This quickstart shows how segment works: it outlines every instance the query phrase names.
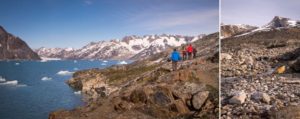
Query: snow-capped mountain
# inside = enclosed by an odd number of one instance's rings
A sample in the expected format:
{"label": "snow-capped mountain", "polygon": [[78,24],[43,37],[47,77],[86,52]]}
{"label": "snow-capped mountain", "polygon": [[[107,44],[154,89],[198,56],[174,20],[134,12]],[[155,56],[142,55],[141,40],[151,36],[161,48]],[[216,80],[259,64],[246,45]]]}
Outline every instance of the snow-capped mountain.
{"label": "snow-capped mountain", "polygon": [[[300,27],[300,21],[296,20],[291,20],[293,19],[283,17],[275,16],[270,22],[265,25],[261,26],[262,27],[257,27],[253,29],[250,29],[246,30],[246,31],[231,35],[232,36],[228,35],[227,37],[232,37],[230,36],[238,37],[242,36],[259,32],[262,32],[274,30],[278,30],[287,28]],[[227,32],[229,31],[231,31],[221,27],[221,33],[224,33],[223,38],[227,38],[225,37]]]}
{"label": "snow-capped mountain", "polygon": [[267,24],[268,25],[263,26],[263,28],[274,28],[287,27],[291,27],[300,26],[300,21],[293,20],[289,18],[279,17],[280,16],[275,16],[272,21]]}
{"label": "snow-capped mountain", "polygon": [[34,50],[39,56],[43,57],[45,56],[51,58],[67,58],[71,56],[72,56],[72,54],[74,50],[73,48],[49,48],[41,47],[41,48]]}
{"label": "snow-capped mountain", "polygon": [[257,28],[259,27],[243,24],[234,24],[230,25],[221,25],[221,38],[225,38],[235,35],[251,31],[252,30]]}
{"label": "snow-capped mountain", "polygon": [[205,35],[193,36],[168,35],[164,34],[162,35],[146,35],[142,37],[133,35],[134,36],[126,36],[120,40],[117,39],[115,40],[106,41],[92,42],[85,46],[79,49],[65,48],[44,48],[44,47],[34,50],[42,57],[56,58],[69,59],[138,59],[147,57],[165,50],[167,48],[180,46],[180,45],[193,42],[202,38]]}

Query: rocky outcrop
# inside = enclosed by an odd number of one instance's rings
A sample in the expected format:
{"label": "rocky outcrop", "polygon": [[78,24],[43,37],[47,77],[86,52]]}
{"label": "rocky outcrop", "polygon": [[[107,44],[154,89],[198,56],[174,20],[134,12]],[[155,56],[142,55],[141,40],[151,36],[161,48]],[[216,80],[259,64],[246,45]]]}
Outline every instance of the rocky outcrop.
{"label": "rocky outcrop", "polygon": [[62,110],[54,112],[49,115],[49,119],[72,118],[76,119],[87,118],[110,118],[121,119],[142,118],[152,119],[163,118],[218,118],[218,94],[218,63],[213,63],[210,59],[215,55],[205,55],[200,53],[213,52],[211,51],[217,50],[218,33],[215,33],[206,37],[203,41],[198,41],[193,45],[200,44],[198,57],[192,60],[181,62],[177,71],[171,71],[171,62],[166,62],[171,50],[170,50],[154,55],[150,58],[139,60],[131,64],[118,66],[114,66],[104,69],[93,69],[76,72],[73,76],[73,78],[67,82],[70,86],[77,90],[80,90],[86,99],[87,105],[71,110]]}
{"label": "rocky outcrop", "polygon": [[5,30],[1,25],[0,28],[0,60],[40,60],[40,58],[36,53],[32,51],[26,43],[18,37],[14,36],[11,34],[5,31]]}
{"label": "rocky outcrop", "polygon": [[[298,64],[300,41],[300,28],[296,26],[294,27],[289,26],[287,27],[282,27],[274,29],[270,29],[263,31],[255,32],[236,37],[231,37],[222,39],[222,46],[221,61],[222,65],[221,74],[222,79],[221,82],[221,89],[222,93],[221,98],[222,109],[221,116],[222,119],[233,118],[242,118],[246,117],[255,118],[282,118],[279,116],[274,116],[275,112],[281,112],[287,108],[300,105],[299,87],[300,75],[296,67]],[[297,115],[297,111],[286,112],[286,115]],[[238,94],[242,93],[246,94],[241,98]],[[283,71],[278,72],[279,68]]]}
{"label": "rocky outcrop", "polygon": [[225,38],[240,34],[247,32],[249,32],[259,27],[248,25],[241,24],[237,24],[235,25],[221,25],[221,38]]}

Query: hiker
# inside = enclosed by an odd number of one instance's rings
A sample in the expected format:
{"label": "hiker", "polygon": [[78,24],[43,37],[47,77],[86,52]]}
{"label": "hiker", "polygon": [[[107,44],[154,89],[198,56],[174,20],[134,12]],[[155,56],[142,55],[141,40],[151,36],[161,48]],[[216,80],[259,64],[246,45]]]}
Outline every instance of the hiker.
{"label": "hiker", "polygon": [[184,47],[182,47],[182,59],[185,60],[187,59],[187,55],[186,51]]}
{"label": "hiker", "polygon": [[197,52],[196,48],[193,48],[193,58],[196,58]]}
{"label": "hiker", "polygon": [[191,44],[189,44],[189,47],[188,45],[186,52],[187,50],[188,55],[188,59],[191,60],[192,58],[193,48]]}
{"label": "hiker", "polygon": [[172,66],[173,71],[176,71],[177,69],[177,65],[178,61],[182,60],[181,59],[180,54],[181,53],[177,52],[176,47],[171,54]]}

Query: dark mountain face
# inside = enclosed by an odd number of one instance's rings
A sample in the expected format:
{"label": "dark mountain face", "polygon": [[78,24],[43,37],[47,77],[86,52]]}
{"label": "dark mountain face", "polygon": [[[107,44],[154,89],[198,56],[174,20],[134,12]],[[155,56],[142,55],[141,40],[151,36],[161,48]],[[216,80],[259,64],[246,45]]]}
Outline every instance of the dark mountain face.
{"label": "dark mountain face", "polygon": [[293,20],[292,20],[289,18],[282,17],[276,16],[271,20],[273,21],[269,22],[266,26],[263,27],[269,28],[273,28],[286,27],[290,27],[297,26],[299,25],[299,21]]}
{"label": "dark mountain face", "polygon": [[31,49],[29,47],[24,41],[17,37],[13,36],[13,35],[6,32],[4,28],[0,26],[0,60],[40,60],[40,57]]}

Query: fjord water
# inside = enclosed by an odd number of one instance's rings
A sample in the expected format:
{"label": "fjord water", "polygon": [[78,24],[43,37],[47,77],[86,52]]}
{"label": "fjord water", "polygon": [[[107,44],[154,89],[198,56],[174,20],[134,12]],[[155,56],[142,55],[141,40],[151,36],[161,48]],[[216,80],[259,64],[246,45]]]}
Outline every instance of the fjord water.
{"label": "fjord water", "polygon": [[93,68],[104,68],[121,62],[117,61],[101,61],[97,60],[93,61],[87,60],[80,60],[76,61],[70,60],[63,60],[59,61],[49,61],[45,62],[35,61],[0,61],[0,119],[44,119],[48,118],[48,114],[52,111],[59,109],[71,109],[78,106],[83,105],[83,103],[79,94],[74,93],[74,90],[69,87],[65,82],[66,80],[71,78],[71,72],[78,70]]}

